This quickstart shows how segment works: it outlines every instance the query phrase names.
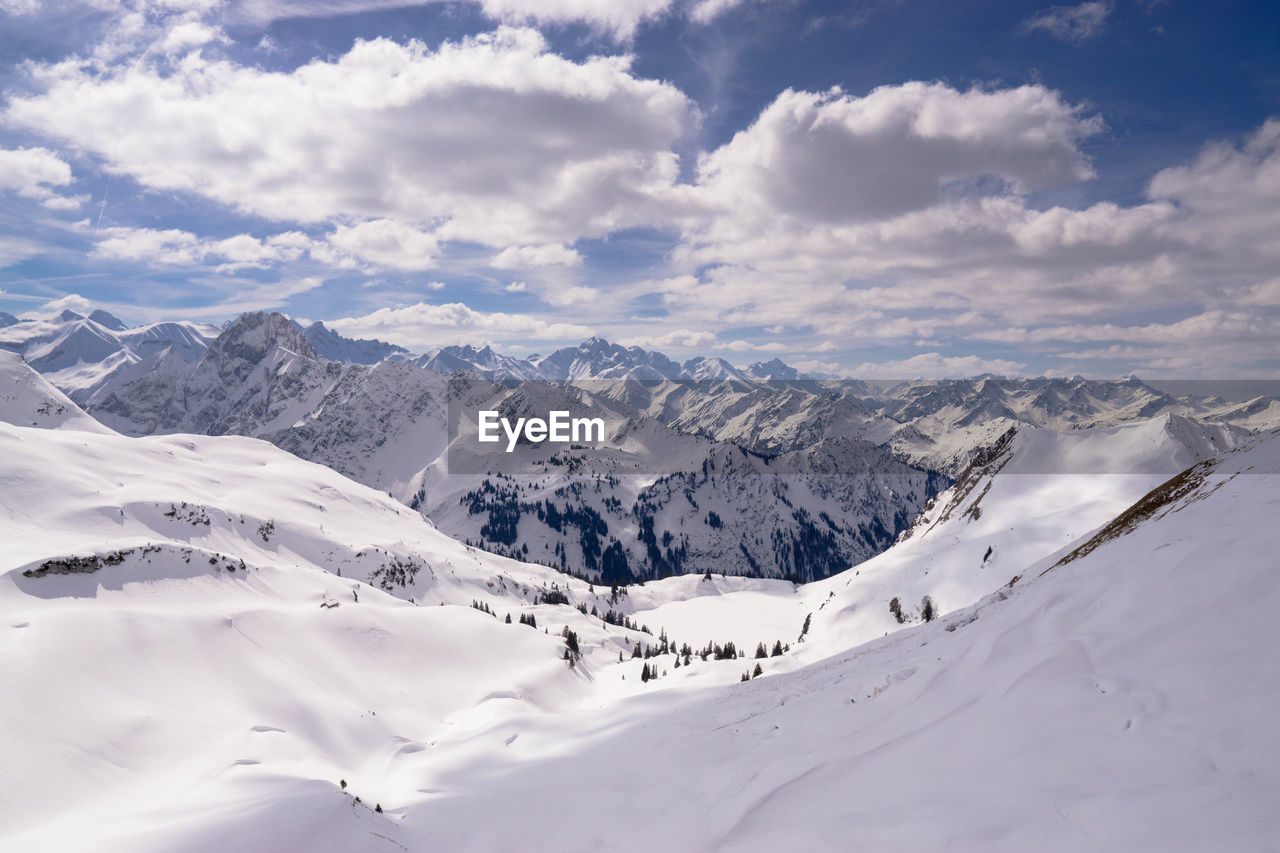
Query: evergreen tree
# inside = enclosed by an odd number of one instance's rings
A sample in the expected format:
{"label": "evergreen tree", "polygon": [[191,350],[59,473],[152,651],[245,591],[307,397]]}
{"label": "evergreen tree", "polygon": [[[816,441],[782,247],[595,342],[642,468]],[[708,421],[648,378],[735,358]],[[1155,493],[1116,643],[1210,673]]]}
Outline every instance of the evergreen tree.
{"label": "evergreen tree", "polygon": [[757,663],[752,674],[753,678],[760,676],[763,672],[761,664]]}
{"label": "evergreen tree", "polygon": [[761,659],[767,657],[767,651],[763,643],[764,642],[759,642],[755,654],[755,659]]}
{"label": "evergreen tree", "polygon": [[770,656],[772,657],[781,656],[783,653],[783,648],[780,640],[777,640],[774,645]]}

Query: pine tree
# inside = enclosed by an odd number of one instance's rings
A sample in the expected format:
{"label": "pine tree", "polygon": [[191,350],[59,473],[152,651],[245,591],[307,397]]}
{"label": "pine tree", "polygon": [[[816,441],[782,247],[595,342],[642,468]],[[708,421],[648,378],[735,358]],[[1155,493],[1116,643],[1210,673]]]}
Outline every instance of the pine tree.
{"label": "pine tree", "polygon": [[763,672],[761,664],[757,663],[752,674],[753,678],[760,676]]}
{"label": "pine tree", "polygon": [[755,654],[755,659],[761,659],[767,657],[767,651],[765,645],[761,642],[759,642]]}
{"label": "pine tree", "polygon": [[781,656],[783,653],[783,648],[780,640],[777,640],[774,645],[771,653],[771,657]]}

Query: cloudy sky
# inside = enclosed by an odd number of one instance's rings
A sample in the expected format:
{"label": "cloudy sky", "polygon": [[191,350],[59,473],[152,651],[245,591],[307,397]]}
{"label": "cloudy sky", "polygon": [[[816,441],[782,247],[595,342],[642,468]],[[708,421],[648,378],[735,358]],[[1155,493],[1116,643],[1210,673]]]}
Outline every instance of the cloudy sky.
{"label": "cloudy sky", "polygon": [[872,376],[1074,373],[1103,376],[1280,376],[1280,10],[1275,3],[1109,0],[1057,6],[1031,2],[729,0],[0,0],[0,310],[26,316],[67,306],[101,305],[131,323],[180,318],[220,322],[244,310],[273,309],[420,350],[448,343],[487,343],[518,356],[598,335],[680,356],[716,353],[738,364],[777,357],[811,370]]}

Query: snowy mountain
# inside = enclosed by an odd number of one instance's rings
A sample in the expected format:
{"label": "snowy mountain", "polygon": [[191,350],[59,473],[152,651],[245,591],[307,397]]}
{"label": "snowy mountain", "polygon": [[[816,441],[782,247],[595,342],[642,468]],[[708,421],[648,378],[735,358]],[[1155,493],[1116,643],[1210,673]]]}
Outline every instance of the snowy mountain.
{"label": "snowy mountain", "polygon": [[[834,577],[809,585],[695,574],[612,591],[458,544],[387,495],[251,438],[180,435],[133,438],[102,431],[13,356],[0,362],[0,512],[0,675],[6,687],[0,711],[0,848],[75,851],[520,849],[533,837],[553,849],[835,849],[855,841],[872,849],[1265,849],[1277,833],[1280,730],[1262,710],[1274,704],[1274,524],[1280,481],[1280,435],[1267,435],[1164,480],[1167,469],[1195,457],[1169,418],[1090,430],[1017,429],[980,457],[888,552]],[[248,349],[294,343],[264,318],[219,357],[233,373]],[[45,399],[57,399],[69,417],[34,428],[24,424]],[[1126,474],[1095,475],[1099,460],[1123,460]]]}
{"label": "snowy mountain", "polygon": [[[736,377],[697,381],[629,378],[526,382],[509,389],[492,383],[550,363],[565,374],[633,376],[685,370],[685,366],[597,339],[526,363],[484,349],[453,347],[412,359],[400,353],[371,365],[332,362],[321,357],[297,325],[280,315],[249,314],[227,328],[193,364],[171,353],[132,372],[120,371],[89,400],[92,413],[112,428],[132,436],[182,432],[255,436],[386,492],[427,515],[447,534],[491,551],[543,563],[611,583],[700,571],[808,581],[823,578],[881,552],[906,528],[930,496],[954,478],[978,452],[1029,421],[1076,428],[1084,412],[1095,422],[1143,423],[1139,416],[1156,410],[1195,459],[1235,446],[1249,434],[1245,430],[1171,415],[1188,404],[1138,384],[1062,380],[911,383],[886,391],[857,382],[759,382]],[[471,460],[448,424],[450,406],[465,398],[534,415],[558,409],[601,418],[609,425],[605,445],[589,449],[543,448]],[[719,369],[704,359],[696,368]]]}
{"label": "snowy mountain", "polygon": [[[700,382],[730,379],[744,381],[752,379],[750,373],[734,366],[722,359],[698,356],[679,364],[663,354],[638,347],[624,347],[595,336],[577,346],[563,348],[546,355],[533,355],[525,360],[497,353],[489,347],[451,346],[441,348],[411,360],[428,369],[443,371],[468,370],[494,381],[512,380],[557,382],[595,380],[633,380],[651,383],[666,380]],[[794,376],[797,372],[782,366]]]}
{"label": "snowy mountain", "polygon": [[28,363],[75,400],[82,402],[90,400],[100,389],[114,381],[148,372],[172,350],[173,356],[185,362],[197,360],[218,333],[216,327],[192,322],[162,322],[129,329],[117,318],[102,310],[93,311],[88,317],[66,310],[53,317],[0,324],[0,349],[22,354]]}
{"label": "snowy mountain", "polygon": [[399,353],[407,353],[406,348],[374,339],[355,339],[347,338],[329,329],[319,320],[302,329],[303,334],[319,355],[328,360],[361,364],[373,364],[391,355]]}
{"label": "snowy mountain", "polygon": [[767,362],[758,362],[750,364],[745,371],[750,378],[766,381],[790,381],[802,378],[798,370],[787,365],[777,357]]}
{"label": "snowy mountain", "polygon": [[261,437],[289,451],[381,489],[402,491],[413,475],[441,453],[446,445],[447,377],[390,358],[371,365],[341,363],[322,359],[298,327],[280,314],[246,314],[222,332],[198,361],[188,364],[172,356],[143,375],[120,382],[95,397],[90,408],[95,417],[124,434],[141,435],[188,432],[212,435],[234,434]]}
{"label": "snowy mountain", "polygon": [[525,361],[496,353],[488,346],[478,349],[471,346],[446,346],[421,356],[405,358],[409,362],[428,370],[449,373],[459,370],[469,371],[493,382],[516,381],[541,381],[545,379],[537,368]]}
{"label": "snowy mountain", "polygon": [[886,548],[944,481],[897,461],[875,445],[838,438],[767,460],[732,445],[683,434],[628,406],[578,388],[549,383],[523,384],[517,398],[530,413],[569,408],[581,415],[601,415],[611,424],[607,448],[559,452],[550,448],[517,458],[521,467],[492,467],[515,460],[491,459],[465,477],[450,462],[447,417],[450,401],[470,396],[500,404],[510,393],[479,378],[433,372],[395,358],[364,367],[321,359],[295,325],[280,315],[250,314],[224,331],[194,365],[173,360],[100,396],[92,413],[112,428],[132,436],[182,432],[252,435],[405,500],[452,536],[496,552],[546,563],[611,583],[699,570],[808,580],[827,576]]}

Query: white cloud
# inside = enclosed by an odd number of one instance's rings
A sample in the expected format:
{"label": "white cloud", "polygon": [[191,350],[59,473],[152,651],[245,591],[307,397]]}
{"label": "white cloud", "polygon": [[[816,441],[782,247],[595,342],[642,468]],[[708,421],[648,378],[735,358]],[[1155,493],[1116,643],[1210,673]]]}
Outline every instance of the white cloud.
{"label": "white cloud", "polygon": [[0,235],[0,268],[4,268],[41,254],[42,247],[26,239]]}
{"label": "white cloud", "polygon": [[710,22],[720,15],[742,4],[743,0],[697,0],[689,10],[689,17],[694,21],[705,24]]}
{"label": "white cloud", "polygon": [[687,329],[678,329],[659,336],[645,336],[628,338],[618,341],[622,346],[636,346],[648,349],[678,348],[691,349],[708,349],[716,346],[716,336],[713,332],[701,331],[694,331]]}
{"label": "white cloud", "polygon": [[917,354],[907,359],[872,363],[868,362],[857,365],[849,371],[849,375],[861,378],[913,379],[918,378],[935,379],[971,376],[984,373],[1013,376],[1023,374],[1027,365],[1022,363],[1001,359],[986,359],[974,356],[945,357],[936,352]]}
{"label": "white cloud", "polygon": [[503,289],[508,292],[524,292],[527,288],[527,284],[522,281],[517,282],[511,282]]}
{"label": "white cloud", "polygon": [[[671,9],[674,0],[473,0],[489,18],[503,22],[554,25],[580,23],[620,40],[630,39],[640,24],[659,18]],[[242,0],[237,5],[236,16],[261,24],[277,19],[295,17],[317,17],[428,4],[445,0],[303,0]],[[6,2],[24,2],[24,0],[6,0]]]}
{"label": "white cloud", "polygon": [[66,295],[50,300],[31,310],[20,314],[20,319],[38,319],[53,317],[65,311],[69,310],[82,315],[86,315],[96,308],[95,303],[78,294],[66,294]]}
{"label": "white cloud", "polygon": [[1103,129],[1101,121],[1066,102],[1055,92],[1038,85],[991,91],[976,88],[961,92],[944,84],[916,82],[879,88],[863,97],[849,96],[837,88],[824,93],[785,91],[770,104],[752,126],[700,160],[696,202],[729,214],[736,229],[757,228],[778,214],[806,222],[829,225],[883,219],[930,207],[947,199],[950,186],[990,175],[1031,190],[1094,176],[1077,143]]}
{"label": "white cloud", "polygon": [[619,39],[630,39],[640,23],[658,18],[672,6],[673,0],[480,0],[482,7],[487,15],[498,20],[520,23],[558,24],[582,22],[608,33]]}
{"label": "white cloud", "polygon": [[105,259],[140,263],[151,266],[196,266],[209,262],[216,262],[218,271],[229,271],[246,268],[263,268],[272,264],[296,260],[312,246],[310,239],[298,232],[288,232],[261,239],[244,234],[222,239],[202,238],[184,230],[113,227],[91,232],[97,236],[93,254]]}
{"label": "white cloud", "polygon": [[343,266],[342,256],[352,257],[370,264],[405,271],[419,271],[432,268],[440,249],[436,235],[391,219],[379,219],[359,223],[353,226],[339,225],[328,238],[328,243],[338,254],[316,251],[314,255],[339,267]]}
{"label": "white cloud", "polygon": [[[670,148],[697,123],[697,110],[674,85],[632,76],[627,57],[593,57],[577,63],[549,52],[541,35],[529,29],[504,29],[431,48],[381,39],[359,42],[335,61],[317,60],[284,74],[190,54],[173,64],[140,59],[99,71],[75,60],[32,68],[38,94],[10,99],[4,120],[94,153],[147,188],[198,194],[256,216],[298,222],[383,220],[429,224],[437,241],[468,241],[499,248],[570,243],[583,236],[598,236],[658,218],[659,199],[677,177],[677,160]],[[392,248],[387,264],[401,263],[406,255]]]}
{"label": "white cloud", "polygon": [[583,259],[579,252],[559,244],[550,244],[541,246],[509,247],[491,259],[490,266],[496,269],[523,269],[553,266],[575,266],[581,264]]}
{"label": "white cloud", "polygon": [[19,148],[15,149],[0,149],[0,191],[10,190],[25,198],[36,200],[53,209],[68,209],[77,207],[86,199],[82,197],[67,198],[56,195],[52,188],[68,186],[73,180],[71,167],[54,152],[44,148]]}
{"label": "white cloud", "polygon": [[166,54],[174,54],[215,42],[224,42],[228,40],[220,29],[196,20],[181,20],[168,29],[158,48]]}
{"label": "white cloud", "polygon": [[587,304],[596,301],[600,293],[598,289],[588,286],[571,286],[553,290],[546,294],[547,301],[554,305],[561,306],[569,306]]}
{"label": "white cloud", "polygon": [[1034,15],[1022,24],[1022,29],[1027,32],[1041,30],[1061,40],[1071,42],[1081,42],[1099,34],[1112,10],[1113,6],[1110,0],[1095,0],[1072,6],[1055,6]]}
{"label": "white cloud", "polygon": [[579,340],[592,334],[590,328],[575,324],[549,321],[532,315],[476,311],[461,303],[438,305],[419,303],[408,307],[380,309],[368,315],[326,321],[326,325],[340,332],[357,337],[374,337],[409,347],[429,346],[463,342],[473,342],[479,337],[492,340],[528,339],[532,337],[548,340]]}

